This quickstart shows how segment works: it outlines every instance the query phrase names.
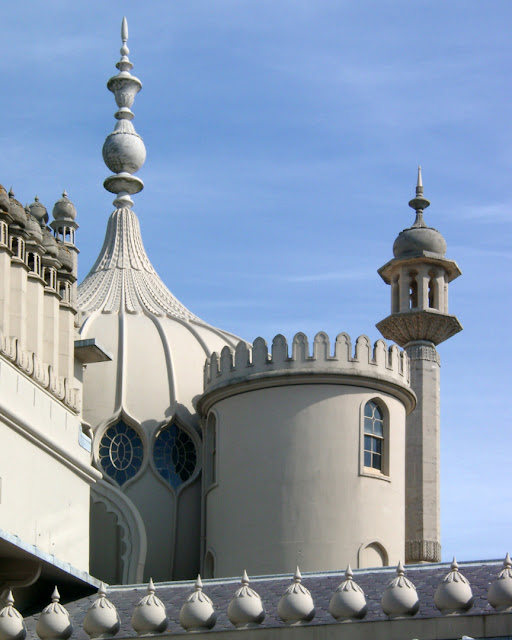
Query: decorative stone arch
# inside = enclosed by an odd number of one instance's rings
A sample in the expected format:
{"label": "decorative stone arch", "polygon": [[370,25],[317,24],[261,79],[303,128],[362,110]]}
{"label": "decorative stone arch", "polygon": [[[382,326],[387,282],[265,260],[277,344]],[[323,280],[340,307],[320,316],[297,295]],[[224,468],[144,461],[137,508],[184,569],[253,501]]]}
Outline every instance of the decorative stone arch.
{"label": "decorative stone arch", "polygon": [[215,578],[216,555],[213,549],[209,548],[206,553],[204,557],[202,573],[204,578]]}
{"label": "decorative stone arch", "polygon": [[[202,468],[202,441],[200,436],[194,428],[178,417],[174,416],[171,420],[162,424],[154,433],[151,442],[149,453],[147,457],[151,468],[158,480],[163,483],[166,488],[178,497],[182,490],[194,482],[198,477]],[[169,484],[166,479],[163,478],[158,469],[155,462],[154,453],[155,445],[160,434],[173,425],[175,425],[189,436],[194,444],[196,452],[196,465],[194,470],[190,477],[186,480],[176,489]]]}
{"label": "decorative stone arch", "polygon": [[380,567],[389,566],[389,559],[388,554],[382,542],[376,540],[368,541],[360,545],[358,552],[358,568]]}
{"label": "decorative stone arch", "polygon": [[93,503],[100,503],[104,505],[109,513],[113,513],[116,517],[122,536],[122,550],[120,558],[122,565],[122,584],[142,583],[147,551],[147,538],[144,523],[132,501],[119,489],[101,479],[91,487],[91,499]]}

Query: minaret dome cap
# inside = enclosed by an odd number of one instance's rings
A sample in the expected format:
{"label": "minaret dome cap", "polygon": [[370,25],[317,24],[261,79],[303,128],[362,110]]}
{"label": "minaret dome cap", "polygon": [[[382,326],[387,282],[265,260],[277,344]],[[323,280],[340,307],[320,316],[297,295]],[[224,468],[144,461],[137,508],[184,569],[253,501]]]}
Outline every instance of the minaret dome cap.
{"label": "minaret dome cap", "polygon": [[77,215],[76,209],[74,205],[68,197],[68,193],[64,190],[61,198],[57,200],[53,208],[52,215],[55,220],[70,221],[74,221]]}
{"label": "minaret dome cap", "polygon": [[409,206],[416,211],[416,218],[414,224],[409,228],[402,231],[395,240],[393,247],[393,253],[395,258],[405,258],[424,254],[424,252],[435,254],[441,257],[446,256],[446,241],[439,231],[426,225],[423,218],[423,212],[431,203],[423,196],[423,185],[422,180],[421,167],[418,167],[418,176],[416,190],[416,196],[409,202]]}

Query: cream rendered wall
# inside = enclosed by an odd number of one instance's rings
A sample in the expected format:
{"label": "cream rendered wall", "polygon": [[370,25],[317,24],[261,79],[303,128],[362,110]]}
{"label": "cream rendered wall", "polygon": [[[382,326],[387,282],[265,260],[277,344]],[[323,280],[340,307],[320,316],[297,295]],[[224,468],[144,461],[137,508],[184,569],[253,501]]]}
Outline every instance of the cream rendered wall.
{"label": "cream rendered wall", "polygon": [[90,454],[79,442],[81,427],[79,417],[65,407],[4,359],[0,357],[0,385],[2,392],[0,399],[0,472],[1,477],[0,518],[1,528],[13,535],[19,536],[23,542],[37,546],[40,550],[54,555],[61,561],[85,571],[89,569],[89,504],[90,486],[99,476],[90,465]]}
{"label": "cream rendered wall", "polygon": [[[357,567],[365,545],[376,542],[383,546],[391,564],[404,557],[404,513],[405,409],[403,403],[388,394],[361,387],[331,384],[300,384],[255,390],[219,400],[213,408],[217,416],[217,484],[208,489],[205,497],[206,547],[215,555],[215,577],[237,575],[245,568],[252,574],[291,572],[297,563],[304,571],[342,569],[348,562]],[[361,475],[362,409],[367,401],[376,398],[384,403],[389,412],[389,478]]]}

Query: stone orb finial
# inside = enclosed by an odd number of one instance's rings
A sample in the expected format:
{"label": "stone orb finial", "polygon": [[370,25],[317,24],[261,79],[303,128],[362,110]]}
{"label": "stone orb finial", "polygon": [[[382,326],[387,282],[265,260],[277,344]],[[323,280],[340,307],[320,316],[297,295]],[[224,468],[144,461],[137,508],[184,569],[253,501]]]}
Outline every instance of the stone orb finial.
{"label": "stone orb finial", "polygon": [[136,132],[132,124],[127,120],[119,120],[116,125],[115,129],[105,140],[102,151],[105,164],[113,173],[119,173],[126,172],[130,174],[136,173],[144,164],[146,157],[146,151],[144,143],[142,139]]}
{"label": "stone orb finial", "polygon": [[463,613],[469,610],[473,604],[473,594],[468,580],[459,572],[458,565],[454,556],[451,566],[451,570],[445,577],[436,590],[434,597],[434,601],[437,608],[444,614],[450,614]]}
{"label": "stone orb finial", "polygon": [[329,611],[333,617],[338,621],[364,618],[367,612],[367,605],[363,590],[353,579],[353,572],[349,563],[345,575],[345,581],[340,584],[332,595],[329,606]]}
{"label": "stone orb finial", "polygon": [[11,591],[9,591],[6,598],[6,606],[0,610],[0,640],[24,640],[27,633],[22,615],[14,608],[14,599]]}
{"label": "stone orb finial", "polygon": [[66,190],[64,190],[62,196],[54,205],[52,213],[54,219],[58,221],[75,221],[77,214],[76,208],[69,198]]}
{"label": "stone orb finial", "polygon": [[488,601],[495,610],[499,612],[503,612],[512,611],[512,562],[509,553],[507,552],[502,569],[490,586],[488,593]]}
{"label": "stone orb finial", "polygon": [[315,615],[315,606],[310,592],[302,583],[302,577],[298,565],[293,578],[293,583],[288,587],[278,603],[278,613],[281,619],[288,625],[300,625],[311,621]]}
{"label": "stone orb finial", "polygon": [[199,574],[195,584],[195,590],[190,594],[180,610],[179,620],[182,627],[187,631],[191,632],[208,630],[214,627],[216,620],[216,616],[211,599],[202,591],[203,584]]}
{"label": "stone orb finial", "polygon": [[66,609],[60,603],[60,595],[56,586],[52,595],[52,602],[42,611],[36,626],[36,632],[41,640],[67,640],[71,635],[73,630],[69,615]]}
{"label": "stone orb finial", "polygon": [[92,640],[112,637],[120,630],[120,618],[114,605],[106,597],[106,586],[102,581],[98,591],[97,598],[89,608],[85,616],[83,624],[83,629]]}
{"label": "stone orb finial", "polygon": [[231,623],[238,629],[256,627],[264,620],[266,613],[259,594],[249,586],[249,579],[245,570],[244,570],[241,582],[241,586],[235,593],[232,598],[228,607],[228,617]]}
{"label": "stone orb finial", "polygon": [[381,602],[382,611],[390,618],[405,617],[415,616],[419,609],[419,601],[416,589],[414,585],[409,579],[405,577],[405,572],[401,561],[399,561],[396,572],[396,576],[389,584],[384,592]]}
{"label": "stone orb finial", "polygon": [[161,600],[155,595],[155,587],[152,579],[150,579],[147,591],[147,595],[143,597],[135,607],[130,623],[139,636],[146,635],[151,635],[155,633],[162,633],[168,627],[168,620],[165,606]]}
{"label": "stone orb finial", "polygon": [[33,203],[29,205],[28,209],[30,214],[37,220],[40,225],[43,225],[47,223],[49,219],[48,213],[46,208],[40,201],[38,196],[36,195]]}

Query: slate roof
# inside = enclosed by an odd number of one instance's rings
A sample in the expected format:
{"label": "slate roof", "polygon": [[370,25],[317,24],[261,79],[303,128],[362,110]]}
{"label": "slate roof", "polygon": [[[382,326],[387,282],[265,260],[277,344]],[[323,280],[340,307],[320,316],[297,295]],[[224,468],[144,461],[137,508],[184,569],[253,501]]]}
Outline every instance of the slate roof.
{"label": "slate roof", "polygon": [[[415,618],[429,618],[441,616],[434,603],[434,591],[451,568],[449,563],[430,565],[412,565],[406,567],[406,575],[416,587],[420,602],[420,609]],[[488,587],[502,568],[502,561],[459,562],[459,570],[468,580],[474,593],[474,605],[466,615],[494,614],[494,610],[487,602]],[[354,624],[362,624],[366,621],[388,620],[380,608],[381,597],[386,587],[396,574],[394,567],[379,569],[368,569],[354,570],[353,579],[363,588],[368,604],[368,612],[364,620]],[[344,572],[303,573],[303,583],[311,592],[316,608],[316,616],[309,625],[320,625],[336,623],[328,611],[330,599],[335,589],[344,579]],[[277,613],[277,603],[292,579],[291,575],[267,576],[251,578],[250,586],[257,591],[262,599],[267,612],[262,627],[277,627],[284,626]],[[129,622],[134,608],[147,591],[147,585],[109,586],[107,596],[116,607],[121,619],[121,629],[118,636],[136,636]],[[167,633],[185,633],[179,623],[179,611],[186,598],[194,589],[194,581],[156,583],[156,594],[165,604],[170,622]],[[215,631],[234,630],[227,617],[227,609],[231,598],[238,587],[240,580],[236,578],[204,580],[203,590],[212,600],[217,616]],[[82,628],[83,619],[87,610],[97,596],[93,595],[65,605],[72,619],[74,630],[72,638],[78,640],[89,640]],[[36,639],[35,626],[38,615],[25,618],[29,637]]]}

